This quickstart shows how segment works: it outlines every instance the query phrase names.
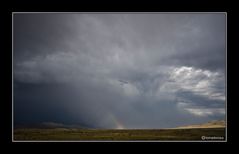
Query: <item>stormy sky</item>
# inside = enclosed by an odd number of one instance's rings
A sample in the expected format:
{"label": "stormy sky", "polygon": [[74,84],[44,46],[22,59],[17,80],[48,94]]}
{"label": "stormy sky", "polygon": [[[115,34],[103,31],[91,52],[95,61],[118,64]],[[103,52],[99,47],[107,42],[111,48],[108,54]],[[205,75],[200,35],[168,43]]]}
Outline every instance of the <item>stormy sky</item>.
{"label": "stormy sky", "polygon": [[225,97],[226,27],[226,15],[222,13],[59,13],[13,13],[13,52],[14,120],[14,124],[52,123],[80,125],[95,128],[166,128],[205,122],[212,120],[222,120],[225,116]]}

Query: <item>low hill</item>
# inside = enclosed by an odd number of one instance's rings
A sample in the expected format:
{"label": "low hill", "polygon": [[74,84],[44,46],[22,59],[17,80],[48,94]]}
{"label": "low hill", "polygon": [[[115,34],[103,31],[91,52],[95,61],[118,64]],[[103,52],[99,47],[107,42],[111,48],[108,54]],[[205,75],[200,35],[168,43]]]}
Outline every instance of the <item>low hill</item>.
{"label": "low hill", "polygon": [[178,129],[183,129],[190,128],[188,129],[193,128],[225,128],[226,126],[225,121],[223,120],[213,120],[215,121],[211,121],[206,123],[194,125],[182,126],[175,128]]}

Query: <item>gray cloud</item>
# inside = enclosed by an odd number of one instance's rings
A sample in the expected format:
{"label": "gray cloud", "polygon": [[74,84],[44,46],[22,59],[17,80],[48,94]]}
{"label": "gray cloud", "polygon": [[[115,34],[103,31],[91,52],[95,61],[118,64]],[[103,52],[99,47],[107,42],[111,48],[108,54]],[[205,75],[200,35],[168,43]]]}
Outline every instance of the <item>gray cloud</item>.
{"label": "gray cloud", "polygon": [[[225,14],[14,14],[14,101],[16,122],[29,121],[49,121],[63,123],[83,123],[92,127],[115,128],[156,128],[169,127],[223,118],[225,113]],[[26,117],[33,114],[32,118]]]}

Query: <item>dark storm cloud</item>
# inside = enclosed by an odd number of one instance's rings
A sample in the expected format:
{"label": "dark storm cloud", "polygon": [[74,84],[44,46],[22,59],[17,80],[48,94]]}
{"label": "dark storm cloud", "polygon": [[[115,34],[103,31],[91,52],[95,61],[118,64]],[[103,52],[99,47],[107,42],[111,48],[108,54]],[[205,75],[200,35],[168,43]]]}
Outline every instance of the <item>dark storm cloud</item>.
{"label": "dark storm cloud", "polygon": [[[31,56],[50,54],[50,53],[55,52],[60,48],[64,47],[64,39],[71,39],[68,37],[75,33],[68,27],[67,28],[67,20],[66,15],[62,14],[57,15],[51,14],[15,14],[13,24],[14,22],[14,55],[17,56],[17,60],[22,57]],[[66,21],[62,22],[63,17]],[[67,34],[69,35],[64,35]]]}
{"label": "dark storm cloud", "polygon": [[218,14],[14,14],[14,84],[14,106],[15,120],[20,122],[27,121],[37,121],[41,122],[48,121],[64,123],[76,123],[89,125],[93,127],[114,128],[156,128],[169,127],[223,118],[225,114],[225,76],[225,14]]}

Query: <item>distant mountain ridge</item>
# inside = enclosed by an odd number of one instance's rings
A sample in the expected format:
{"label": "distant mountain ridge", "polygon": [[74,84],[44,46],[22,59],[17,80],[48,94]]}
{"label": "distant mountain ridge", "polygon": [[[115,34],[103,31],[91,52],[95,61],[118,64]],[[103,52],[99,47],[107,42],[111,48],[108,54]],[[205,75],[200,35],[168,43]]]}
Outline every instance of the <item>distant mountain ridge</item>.
{"label": "distant mountain ridge", "polygon": [[[103,129],[105,128],[97,127],[92,127],[85,125],[68,125],[60,123],[52,122],[43,122],[38,124],[22,125],[15,125],[14,128],[31,128],[48,129],[57,129],[55,128],[62,129]],[[226,126],[225,120],[214,120],[206,123],[198,124],[189,125],[176,127],[174,128],[165,128],[168,129],[183,129],[200,128],[225,128]]]}

